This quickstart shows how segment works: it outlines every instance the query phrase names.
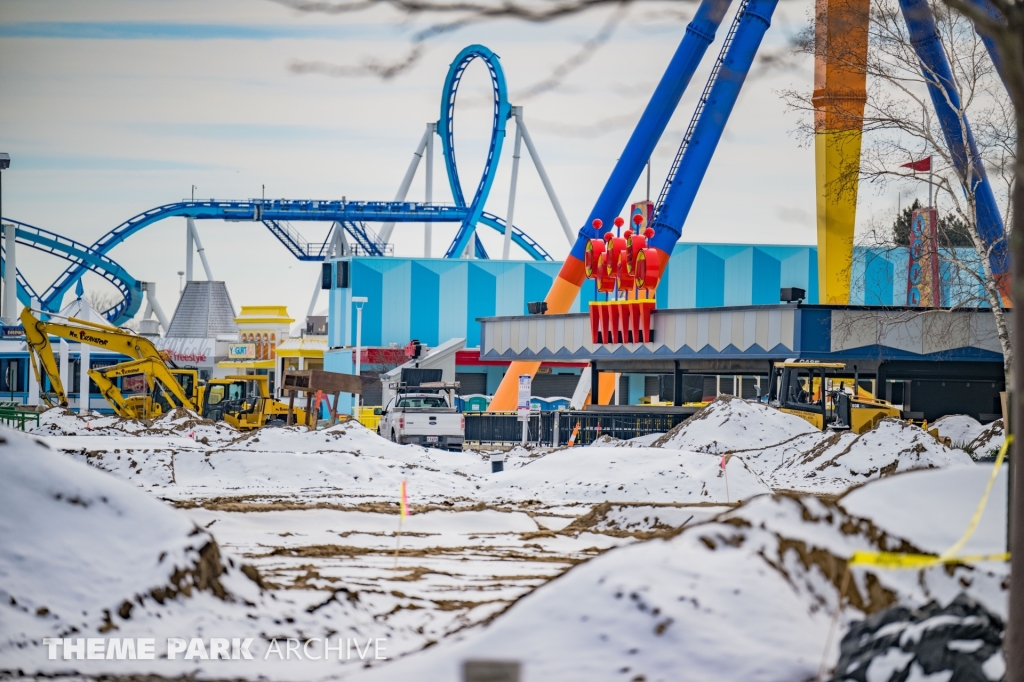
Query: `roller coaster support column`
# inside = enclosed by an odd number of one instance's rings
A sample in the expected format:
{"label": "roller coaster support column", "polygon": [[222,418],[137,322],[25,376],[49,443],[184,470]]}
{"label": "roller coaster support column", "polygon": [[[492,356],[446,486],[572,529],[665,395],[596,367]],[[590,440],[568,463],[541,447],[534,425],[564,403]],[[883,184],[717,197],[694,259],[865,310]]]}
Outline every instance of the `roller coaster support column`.
{"label": "roller coaster support column", "polygon": [[900,5],[909,30],[911,43],[920,61],[923,74],[957,175],[964,186],[969,187],[968,202],[973,198],[977,230],[985,245],[990,250],[989,263],[1005,305],[1009,305],[1010,283],[1010,266],[1002,218],[980,156],[965,112],[931,11],[926,0],[900,0]]}
{"label": "roller coaster support column", "polygon": [[3,318],[5,324],[10,325],[17,324],[18,315],[17,280],[16,246],[16,228],[15,224],[8,223],[3,226],[5,260],[4,283]]}
{"label": "roller coaster support column", "polygon": [[[425,131],[417,147],[409,166],[396,195],[394,201],[399,202],[405,200],[418,167],[420,161],[424,154],[433,133],[436,128],[436,124],[428,123]],[[378,235],[381,241],[385,244],[389,243],[395,224],[394,222],[384,223]]]}
{"label": "roller coaster support column", "polygon": [[[434,133],[436,133],[436,122],[427,124],[427,137],[425,167],[425,203],[429,205],[432,203],[433,181],[433,163]],[[432,246],[432,223],[428,221],[424,223],[424,258],[431,258]],[[385,239],[385,246],[387,242]]]}
{"label": "roller coaster support column", "polygon": [[[980,30],[977,31],[982,40],[997,72],[1005,87],[1006,79],[1001,56],[995,43],[991,36]],[[1000,14],[990,0],[968,0],[968,2],[985,10],[988,15],[1002,24],[1006,21]]]}
{"label": "roller coaster support column", "polygon": [[[506,225],[514,225],[514,212],[519,164],[521,153],[521,144],[523,136],[521,118],[522,107],[516,106],[512,108],[512,113],[517,122],[514,144],[508,205],[506,217]],[[509,260],[511,245],[511,229],[506,229],[504,234],[502,260]],[[569,232],[571,244],[571,230]],[[564,227],[568,229],[567,223]]]}
{"label": "roller coaster support column", "polygon": [[[546,298],[549,314],[561,314],[567,312],[578,295],[585,277],[583,261],[587,242],[592,238],[601,238],[606,229],[592,226],[596,218],[610,228],[613,220],[621,211],[675,110],[683,93],[714,35],[729,5],[729,0],[702,0],[694,18],[687,27],[686,33],[616,164],[586,223],[580,230],[575,243]],[[492,411],[513,411],[517,404],[518,376],[524,374],[535,375],[540,362],[512,362],[488,409]]]}
{"label": "roller coaster support column", "polygon": [[[27,371],[28,389],[26,404],[32,406],[36,406],[40,404],[40,393],[41,389],[38,377],[34,371]],[[38,297],[32,297],[30,307],[36,309],[40,309],[40,303]]]}
{"label": "roller coaster support column", "polygon": [[194,252],[193,233],[192,229],[193,225],[193,218],[187,218],[186,225],[186,255],[185,278],[186,283],[194,280],[193,273],[193,260]]}
{"label": "roller coaster support column", "polygon": [[846,304],[849,300],[850,281],[861,148],[862,123],[866,96],[865,88],[869,10],[870,0],[817,0],[815,30],[815,86],[812,98],[814,109],[819,301],[824,304]]}
{"label": "roller coaster support column", "polygon": [[89,412],[90,379],[88,372],[90,368],[90,346],[85,343],[79,343],[80,375],[79,414],[85,415]]}
{"label": "roller coaster support column", "polygon": [[169,328],[169,321],[158,301],[156,297],[156,282],[140,282],[142,289],[145,293],[146,297],[147,305],[143,315],[143,319],[148,319],[151,312],[155,314],[166,335]]}
{"label": "roller coaster support column", "polygon": [[205,254],[205,250],[199,236],[192,217],[187,218],[189,232],[194,243],[202,264],[208,281],[215,281],[211,269]]}
{"label": "roller coaster support column", "polygon": [[[521,135],[544,187],[558,218],[563,230],[570,245],[574,244],[575,239],[570,226],[539,156],[536,148],[523,119],[523,107],[514,107],[517,129],[517,139]],[[510,215],[506,221],[509,225],[513,224]]]}
{"label": "roller coaster support column", "polygon": [[662,272],[680,236],[683,225],[690,210],[764,35],[768,28],[778,0],[749,0],[740,16],[732,42],[724,55],[721,67],[708,93],[706,103],[695,123],[692,133],[672,183],[658,212],[653,226],[655,233],[648,245],[659,250]]}
{"label": "roller coaster support column", "polygon": [[70,366],[69,349],[69,344],[62,337],[59,341],[59,376],[62,384],[66,390],[71,387],[69,371]]}

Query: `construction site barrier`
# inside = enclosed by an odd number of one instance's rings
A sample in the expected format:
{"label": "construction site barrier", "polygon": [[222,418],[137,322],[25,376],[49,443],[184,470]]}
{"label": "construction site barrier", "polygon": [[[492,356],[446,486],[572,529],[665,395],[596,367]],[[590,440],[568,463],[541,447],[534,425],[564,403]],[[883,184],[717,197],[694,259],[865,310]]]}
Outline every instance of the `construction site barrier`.
{"label": "construction site barrier", "polygon": [[35,411],[25,411],[18,409],[18,403],[5,401],[0,403],[0,423],[24,431],[26,430],[26,422],[33,422],[38,426],[40,420],[39,413]]}
{"label": "construction site barrier", "polygon": [[[687,418],[690,414],[630,412],[605,413],[581,411],[535,411],[528,417],[527,444],[554,447],[566,446],[574,430],[578,430],[573,445],[587,445],[604,436],[625,440],[656,433],[665,433]],[[515,412],[493,413],[478,413],[466,412],[465,417],[465,442],[469,444],[511,446],[522,443],[523,438],[522,423]]]}

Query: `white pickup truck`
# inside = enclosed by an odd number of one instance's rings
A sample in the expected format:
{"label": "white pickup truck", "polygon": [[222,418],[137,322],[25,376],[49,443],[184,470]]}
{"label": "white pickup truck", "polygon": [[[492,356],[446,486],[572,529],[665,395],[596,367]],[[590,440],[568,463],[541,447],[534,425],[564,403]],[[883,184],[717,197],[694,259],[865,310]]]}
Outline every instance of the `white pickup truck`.
{"label": "white pickup truck", "polygon": [[412,389],[417,392],[399,391],[384,408],[378,430],[381,436],[400,444],[416,444],[426,447],[444,448],[450,450],[461,450],[464,441],[465,423],[464,415],[452,406],[452,391],[428,392],[423,385]]}

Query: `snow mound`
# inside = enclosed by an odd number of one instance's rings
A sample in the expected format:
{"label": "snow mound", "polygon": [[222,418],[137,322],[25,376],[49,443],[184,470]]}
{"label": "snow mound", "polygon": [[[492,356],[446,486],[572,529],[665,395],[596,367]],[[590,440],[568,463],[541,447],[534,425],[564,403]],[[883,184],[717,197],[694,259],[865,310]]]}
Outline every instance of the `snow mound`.
{"label": "snow mound", "polygon": [[589,445],[592,447],[653,447],[655,442],[666,435],[663,433],[652,433],[626,440],[622,440],[605,435],[598,438]]}
{"label": "snow mound", "polygon": [[778,459],[775,452],[746,457],[750,466],[766,478],[773,489],[812,491],[820,493],[837,493],[869,480],[916,469],[939,468],[972,464],[973,459],[963,451],[947,448],[926,431],[914,425],[894,419],[884,419],[873,429],[860,435],[849,432],[823,434],[818,441],[798,455],[785,458],[770,471],[764,471]]}
{"label": "snow mound", "polygon": [[556,451],[513,470],[493,475],[480,484],[482,491],[496,500],[507,501],[530,499],[567,502],[639,501],[661,503],[734,503],[771,491],[740,459],[732,458],[723,472],[719,457],[657,448],[622,448],[590,446]]}
{"label": "snow mound", "polygon": [[[26,633],[7,629],[0,641],[0,651],[14,644],[30,632],[53,634],[73,628],[88,632],[110,626],[113,613],[126,620],[136,607],[150,608],[178,595],[190,596],[193,591],[208,591],[223,600],[234,599],[220,576],[241,573],[223,566],[217,545],[209,534],[195,527],[186,516],[173,511],[150,496],[92,468],[55,453],[38,440],[5,429],[0,432],[0,467],[5,473],[0,479],[0,601],[15,614],[27,614],[35,619]],[[255,584],[246,579],[230,584],[248,598],[259,592]]]}
{"label": "snow mound", "polygon": [[240,437],[241,433],[226,422],[214,422],[200,417],[197,413],[180,408],[153,421],[125,419],[114,415],[94,416],[82,416],[64,408],[52,408],[41,414],[39,424],[29,432],[43,436],[137,436],[142,437],[165,436],[176,436],[187,437],[204,444],[229,442]]}
{"label": "snow mound", "polygon": [[978,421],[969,415],[948,415],[940,418],[931,424],[930,427],[936,429],[941,437],[948,437],[954,447],[962,448],[977,438],[987,428]]}
{"label": "snow mound", "polygon": [[994,457],[1002,446],[1005,439],[1003,420],[997,420],[987,425],[982,424],[972,417],[967,415],[949,415],[936,420],[930,427],[937,429],[940,436],[950,438],[952,447],[966,451],[975,459]]}
{"label": "snow mound", "polygon": [[[170,676],[192,675],[207,662],[164,659],[166,637],[253,637],[253,661],[235,661],[234,672],[254,678],[265,673],[266,632],[285,637],[357,634],[360,629],[389,635],[395,628],[374,622],[373,617],[346,588],[338,585],[332,591],[290,590],[286,594],[265,592],[260,573],[221,551],[213,536],[152,496],[105,473],[49,449],[39,438],[0,428],[0,594],[0,672],[17,670],[27,674],[77,673],[82,666],[90,675],[158,672]],[[156,637],[156,660],[69,661],[48,659],[44,637]],[[269,671],[272,679],[295,679],[294,666]]]}
{"label": "snow mound", "polygon": [[[927,552],[940,553],[946,551],[961,532],[967,528],[991,476],[991,465],[972,465],[933,469],[892,476],[851,490],[839,500],[843,507],[852,514],[869,519],[900,536],[913,537],[915,544]],[[979,526],[963,549],[965,555],[997,554],[1006,551],[1006,518],[1009,466],[1005,463],[998,473]],[[921,523],[921,519],[928,519],[928,523]],[[911,515],[906,510],[915,510]]]}
{"label": "snow mound", "polygon": [[732,398],[722,398],[713,402],[652,443],[654,447],[718,454],[759,449],[787,442],[801,435],[818,432],[808,422],[798,417],[767,406],[761,403]]}
{"label": "snow mound", "polygon": [[568,531],[591,530],[614,535],[632,535],[638,537],[645,537],[675,531],[687,525],[702,522],[729,510],[729,506],[715,506],[628,504],[614,504],[605,502],[594,506],[589,513],[576,518],[567,528]]}
{"label": "snow mound", "polygon": [[[643,680],[650,682],[684,679],[761,681],[815,679],[849,555],[856,550],[914,551],[914,544],[890,535],[869,521],[851,516],[838,504],[782,495],[760,497],[707,523],[688,527],[670,539],[655,539],[615,549],[576,567],[523,598],[486,627],[463,632],[430,649],[354,678],[360,681],[427,679],[439,682],[459,680],[460,662],[469,659],[522,660],[530,679]],[[1005,610],[1005,591],[999,586],[1004,576],[955,566],[918,572],[853,569],[846,593],[849,606],[842,612],[840,634],[849,622],[898,604],[916,609],[934,599],[949,600],[964,589],[996,613]],[[829,662],[838,659],[838,636],[832,641]]]}
{"label": "snow mound", "polygon": [[1005,441],[1005,432],[1002,418],[990,424],[982,431],[977,435],[975,439],[968,444],[965,449],[976,459],[989,458],[994,458],[1002,447]]}

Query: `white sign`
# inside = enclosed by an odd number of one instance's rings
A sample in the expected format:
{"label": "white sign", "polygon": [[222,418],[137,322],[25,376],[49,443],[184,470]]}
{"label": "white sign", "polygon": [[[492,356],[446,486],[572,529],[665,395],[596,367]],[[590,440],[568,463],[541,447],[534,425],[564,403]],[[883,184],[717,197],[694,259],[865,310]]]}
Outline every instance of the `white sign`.
{"label": "white sign", "polygon": [[529,417],[531,407],[532,387],[532,377],[529,375],[519,375],[518,405],[519,419],[525,419]]}
{"label": "white sign", "polygon": [[166,352],[170,359],[176,363],[211,367],[216,365],[215,353],[216,343],[215,339],[195,338],[164,337],[153,340],[157,348]]}
{"label": "white sign", "polygon": [[232,360],[255,359],[256,355],[256,347],[254,343],[246,343],[242,344],[228,344],[228,357]]}

